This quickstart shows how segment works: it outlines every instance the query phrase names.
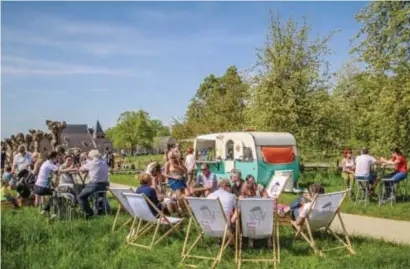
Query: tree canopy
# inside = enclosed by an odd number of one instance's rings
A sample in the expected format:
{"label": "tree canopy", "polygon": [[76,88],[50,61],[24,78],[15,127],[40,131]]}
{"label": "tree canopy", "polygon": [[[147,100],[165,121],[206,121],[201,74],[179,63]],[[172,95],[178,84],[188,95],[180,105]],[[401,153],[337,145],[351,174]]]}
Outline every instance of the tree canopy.
{"label": "tree canopy", "polygon": [[360,41],[358,45],[351,50],[352,58],[333,76],[328,71],[327,57],[331,52],[327,45],[334,32],[315,39],[311,38],[311,27],[306,20],[300,25],[294,19],[283,20],[279,15],[271,17],[267,41],[264,47],[257,52],[257,61],[253,69],[253,75],[245,79],[234,66],[228,68],[225,74],[218,76],[211,74],[200,84],[189,105],[184,119],[172,123],[172,135],[176,138],[189,138],[201,133],[237,131],[250,127],[260,131],[286,131],[295,135],[303,152],[312,151],[319,151],[325,154],[345,147],[356,148],[367,146],[376,154],[387,154],[391,147],[400,147],[406,154],[410,153],[410,52],[409,48],[410,32],[410,2],[370,2],[367,7],[356,15],[357,21],[363,25],[360,31],[353,39]]}

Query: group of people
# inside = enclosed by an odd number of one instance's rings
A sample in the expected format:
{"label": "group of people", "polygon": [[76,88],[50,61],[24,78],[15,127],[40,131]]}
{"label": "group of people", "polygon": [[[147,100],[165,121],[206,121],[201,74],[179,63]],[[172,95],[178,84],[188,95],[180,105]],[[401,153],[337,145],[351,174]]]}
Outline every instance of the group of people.
{"label": "group of people", "polygon": [[[380,181],[384,178],[392,179],[390,181],[386,181],[385,187],[393,189],[394,185],[407,178],[408,170],[406,160],[399,148],[395,148],[391,150],[391,159],[380,158],[378,159],[369,154],[369,150],[366,148],[362,148],[359,156],[354,158],[350,150],[345,150],[345,156],[342,162],[342,174],[344,181],[345,188],[352,190],[355,180],[368,180],[370,187],[370,193],[374,193],[375,188]],[[394,172],[393,172],[382,177],[378,177],[372,167],[374,165],[387,165],[394,165]]]}
{"label": "group of people", "polygon": [[[135,193],[144,194],[154,203],[158,209],[170,214],[174,213],[185,214],[189,214],[185,206],[184,198],[188,196],[200,196],[213,199],[219,198],[224,211],[231,223],[231,228],[235,229],[235,225],[238,214],[236,207],[236,198],[269,197],[263,186],[257,184],[255,179],[252,175],[248,175],[244,180],[240,170],[234,169],[231,171],[229,179],[223,179],[218,181],[216,175],[212,173],[207,163],[201,163],[201,172],[197,174],[195,161],[192,148],[188,148],[185,159],[181,159],[181,155],[178,145],[168,152],[164,159],[164,169],[162,170],[160,164],[155,162],[149,164],[145,172],[137,176],[141,182]],[[279,216],[285,216],[288,214],[294,223],[299,224],[306,218],[310,203],[315,195],[324,193],[324,188],[318,184],[313,184],[308,187],[308,193],[289,205],[279,205]],[[169,193],[165,193],[164,182],[173,191]],[[152,213],[157,216],[157,210],[149,205]],[[249,246],[253,248],[253,241],[249,239]],[[268,247],[272,247],[272,243],[270,239],[268,241]]]}
{"label": "group of people", "polygon": [[[84,153],[77,156],[66,154],[63,147],[56,151],[52,151],[47,155],[46,160],[43,160],[41,154],[36,152],[32,154],[26,151],[25,146],[19,146],[18,151],[13,160],[12,166],[6,167],[2,176],[1,201],[11,201],[17,208],[26,200],[34,200],[34,204],[38,205],[40,196],[49,196],[54,197],[57,193],[66,192],[72,195],[75,203],[78,202],[82,208],[87,218],[90,218],[94,213],[89,204],[88,198],[94,193],[100,191],[106,191],[109,186],[109,178],[107,161],[103,158],[98,150],[91,150],[85,155],[88,160],[84,160]],[[88,183],[78,193],[73,176],[80,173],[88,175]],[[50,212],[53,200],[51,197],[48,201],[42,211],[42,214]],[[18,194],[17,198],[12,195],[10,190],[15,189]],[[50,214],[53,219],[55,214]]]}

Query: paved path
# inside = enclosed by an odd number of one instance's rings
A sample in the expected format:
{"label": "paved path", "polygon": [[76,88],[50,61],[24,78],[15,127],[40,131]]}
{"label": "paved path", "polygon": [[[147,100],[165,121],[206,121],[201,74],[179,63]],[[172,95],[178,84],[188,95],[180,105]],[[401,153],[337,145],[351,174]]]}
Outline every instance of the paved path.
{"label": "paved path", "polygon": [[[346,228],[350,236],[358,235],[363,236],[370,237],[387,241],[408,244],[410,245],[410,221],[402,221],[380,218],[378,218],[356,215],[341,213]],[[335,220],[330,227],[335,231],[340,231],[341,227],[338,218],[335,218]],[[116,188],[129,188],[129,186],[115,183],[111,183],[111,187]]]}

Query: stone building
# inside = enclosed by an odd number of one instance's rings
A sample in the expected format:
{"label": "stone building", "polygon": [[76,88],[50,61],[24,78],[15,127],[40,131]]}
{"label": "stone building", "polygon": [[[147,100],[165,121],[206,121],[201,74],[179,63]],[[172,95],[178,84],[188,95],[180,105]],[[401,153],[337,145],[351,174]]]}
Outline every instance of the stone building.
{"label": "stone building", "polygon": [[112,142],[106,137],[104,132],[99,121],[96,122],[95,129],[89,127],[85,124],[67,124],[65,128],[62,131],[60,137],[61,144],[67,149],[79,148],[84,152],[88,151],[92,149],[98,149],[102,154],[106,147],[112,148]]}

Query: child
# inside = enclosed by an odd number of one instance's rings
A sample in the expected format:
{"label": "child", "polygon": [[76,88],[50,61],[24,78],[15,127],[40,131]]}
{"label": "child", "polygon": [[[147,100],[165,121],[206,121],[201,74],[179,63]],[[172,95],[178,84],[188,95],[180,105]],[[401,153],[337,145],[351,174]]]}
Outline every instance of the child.
{"label": "child", "polygon": [[324,189],[322,185],[318,184],[312,184],[308,186],[308,193],[300,197],[294,202],[288,206],[282,207],[284,208],[279,209],[279,215],[283,217],[286,213],[290,213],[291,219],[292,219],[292,223],[296,225],[300,225],[304,220],[307,216],[308,211],[315,196],[324,193]]}
{"label": "child", "polygon": [[3,175],[2,179],[3,179],[5,183],[7,183],[8,186],[13,187],[14,183],[13,177],[11,173],[12,169],[9,165],[7,168],[6,166],[5,173]]}
{"label": "child", "polygon": [[8,187],[8,183],[3,179],[0,191],[0,198],[2,202],[4,201],[8,201],[12,202],[15,208],[19,208],[19,206],[16,199],[10,192],[7,187]]}

